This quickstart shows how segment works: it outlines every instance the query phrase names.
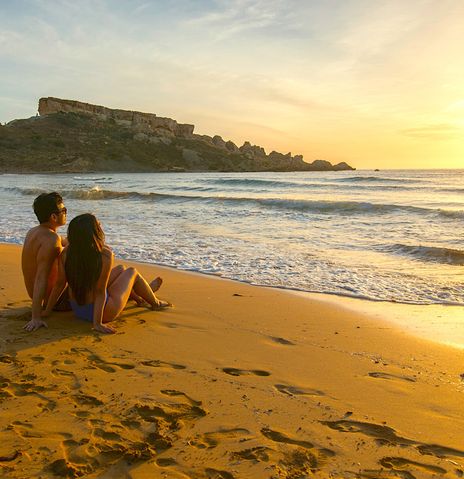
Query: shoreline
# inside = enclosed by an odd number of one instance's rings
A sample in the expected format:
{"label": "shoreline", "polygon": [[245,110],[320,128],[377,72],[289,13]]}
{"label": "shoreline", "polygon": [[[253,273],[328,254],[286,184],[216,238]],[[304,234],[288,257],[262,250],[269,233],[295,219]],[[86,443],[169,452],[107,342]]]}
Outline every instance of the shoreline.
{"label": "shoreline", "polygon": [[464,469],[462,398],[464,351],[415,337],[394,325],[313,298],[309,300],[283,290],[264,288],[211,276],[131,262],[148,280],[162,273],[164,281],[158,297],[172,301],[175,307],[158,313],[130,304],[115,322],[116,335],[100,335],[70,313],[53,313],[47,327],[30,334],[22,330],[30,312],[30,301],[21,280],[19,245],[1,244],[0,249],[0,408],[0,476],[9,478],[40,477],[132,478],[161,477],[176,479],[258,479],[304,477],[343,479],[412,477],[417,478],[459,477]]}
{"label": "shoreline", "polygon": [[193,270],[187,270],[159,264],[118,258],[121,262],[153,267],[195,275],[205,276],[215,279],[229,281],[254,287],[274,290],[304,298],[309,301],[315,301],[330,304],[337,308],[344,309],[367,316],[373,320],[395,325],[395,327],[414,336],[439,344],[459,349],[464,349],[464,305],[446,304],[422,304],[393,302],[333,293],[314,292],[276,286],[261,285],[225,277],[220,274],[209,273]]}
{"label": "shoreline", "polygon": [[[334,293],[326,293],[311,291],[307,291],[276,286],[261,285],[226,277],[218,274],[178,268],[166,265],[116,257],[116,261],[163,269],[164,270],[202,276],[215,279],[229,281],[253,287],[279,291],[304,298],[330,304],[337,308],[347,309],[352,312],[368,316],[375,320],[394,325],[402,331],[423,339],[455,348],[464,349],[464,305],[444,304],[421,304],[394,302]],[[0,246],[5,245],[12,245],[21,246],[21,243],[12,243],[0,242]]]}

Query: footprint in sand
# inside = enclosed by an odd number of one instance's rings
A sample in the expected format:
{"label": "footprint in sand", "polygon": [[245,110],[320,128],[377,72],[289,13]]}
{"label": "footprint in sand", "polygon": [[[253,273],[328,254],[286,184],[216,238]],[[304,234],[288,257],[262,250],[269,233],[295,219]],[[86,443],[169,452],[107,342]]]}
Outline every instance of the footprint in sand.
{"label": "footprint in sand", "polygon": [[69,478],[73,478],[85,476],[93,472],[93,467],[89,464],[75,464],[65,459],[58,459],[51,463],[47,466],[46,470],[50,472],[55,476]]}
{"label": "footprint in sand", "polygon": [[0,456],[0,463],[3,462],[11,462],[18,458],[21,454],[20,451],[16,450],[10,454]]}
{"label": "footprint in sand", "polygon": [[88,358],[89,362],[96,367],[106,372],[114,373],[118,369],[122,369],[127,370],[135,368],[135,365],[126,363],[112,362],[103,360],[102,358],[92,353]]}
{"label": "footprint in sand", "polygon": [[18,364],[18,361],[12,356],[4,354],[6,355],[0,355],[0,363],[9,364]]}
{"label": "footprint in sand", "polygon": [[295,344],[295,343],[282,337],[272,337],[271,335],[270,340],[273,341],[275,343],[282,345],[290,346],[294,346]]}
{"label": "footprint in sand", "polygon": [[160,458],[156,460],[156,464],[160,467],[168,467],[177,465],[177,462],[172,458]]}
{"label": "footprint in sand", "polygon": [[407,471],[391,470],[386,470],[382,469],[380,470],[363,470],[358,472],[355,477],[362,479],[416,479],[416,477],[411,473]]}
{"label": "footprint in sand", "polygon": [[86,477],[92,474],[100,476],[114,464],[124,461],[128,463],[150,461],[159,454],[172,447],[172,443],[157,432],[144,435],[138,440],[132,440],[127,436],[125,428],[121,424],[106,425],[105,420],[101,426],[93,428],[94,423],[90,419],[89,424],[92,430],[91,437],[76,441],[72,437],[62,441],[61,446],[63,457],[50,464],[47,469],[56,476],[63,477]]}
{"label": "footprint in sand", "polygon": [[410,382],[416,382],[416,379],[411,377],[381,372],[371,372],[367,375],[374,378],[377,378],[391,380],[398,380]]}
{"label": "footprint in sand", "polygon": [[325,396],[325,393],[319,390],[308,388],[302,388],[294,386],[279,384],[273,386],[280,392],[287,395],[292,396],[302,395],[313,396]]}
{"label": "footprint in sand", "polygon": [[385,445],[390,444],[404,446],[417,444],[417,442],[409,439],[398,436],[395,430],[387,426],[364,422],[348,420],[339,420],[337,421],[321,421],[321,423],[332,429],[348,433],[360,433],[375,438],[379,444]]}
{"label": "footprint in sand", "polygon": [[271,374],[270,372],[262,370],[245,370],[234,368],[222,368],[222,371],[229,375],[236,376],[248,375],[265,376],[270,376]]}
{"label": "footprint in sand", "polygon": [[295,478],[302,478],[317,477],[315,475],[325,461],[320,459],[310,451],[305,449],[303,450],[298,450],[290,451],[285,453],[283,458],[278,463],[278,469],[285,475],[282,477]]}
{"label": "footprint in sand", "polygon": [[37,363],[42,363],[45,359],[45,357],[41,356],[32,356],[31,359],[32,360]]}
{"label": "footprint in sand", "polygon": [[[9,309],[0,311],[1,318],[2,317],[10,320],[21,321],[31,320],[31,310],[28,306],[27,308],[13,309]],[[7,306],[14,306],[14,304],[21,304],[19,303],[11,303]]]}
{"label": "footprint in sand", "polygon": [[119,442],[123,441],[123,438],[117,433],[113,431],[107,431],[101,428],[95,428],[93,431],[93,435],[100,438],[104,439],[106,441],[112,441]]}
{"label": "footprint in sand", "polygon": [[41,386],[30,381],[36,378],[26,374],[18,383],[12,382],[8,379],[0,376],[0,400],[15,397],[34,396],[44,402],[36,405],[43,411],[50,411],[55,409],[57,405],[55,401],[48,398],[41,393],[56,390],[56,386],[48,387]]}
{"label": "footprint in sand", "polygon": [[152,360],[142,361],[141,364],[148,367],[156,367],[154,368],[162,367],[176,369],[180,370],[181,369],[186,369],[186,366],[178,364],[166,362],[164,361],[153,359],[155,360]]}
{"label": "footprint in sand", "polygon": [[252,461],[256,463],[261,462],[269,462],[271,455],[276,452],[272,449],[265,446],[259,446],[231,453],[231,460],[245,460]]}
{"label": "footprint in sand", "polygon": [[289,437],[283,433],[269,429],[270,428],[264,428],[260,430],[262,434],[269,439],[275,442],[296,445],[303,448],[308,449],[313,449],[314,445],[311,442],[297,439],[294,439]]}
{"label": "footprint in sand", "polygon": [[171,403],[173,404],[159,404],[155,406],[141,405],[135,406],[133,409],[143,421],[156,423],[160,427],[162,426],[169,430],[177,430],[181,428],[184,422],[188,422],[197,420],[207,415],[205,410],[198,406],[194,406],[183,404]]}
{"label": "footprint in sand", "polygon": [[100,406],[104,404],[101,400],[92,396],[81,394],[77,394],[79,395],[73,395],[72,398],[75,403],[80,406]]}
{"label": "footprint in sand", "polygon": [[381,445],[415,446],[418,451],[423,455],[431,455],[439,458],[448,457],[464,457],[464,451],[435,444],[427,444],[398,436],[395,430],[387,426],[357,421],[343,420],[337,421],[321,421],[321,423],[335,430],[350,433],[360,433],[375,438],[376,442]]}
{"label": "footprint in sand", "polygon": [[420,453],[424,455],[430,455],[435,456],[439,458],[452,457],[464,457],[464,451],[451,448],[444,446],[433,444],[420,444],[417,448]]}
{"label": "footprint in sand", "polygon": [[202,403],[202,401],[195,400],[189,396],[185,393],[177,390],[161,390],[160,392],[165,395],[172,397],[182,397],[186,399],[190,404],[196,406],[200,406]]}
{"label": "footprint in sand", "polygon": [[226,471],[218,470],[211,468],[206,468],[205,471],[206,477],[209,479],[234,479],[234,476],[230,473]]}
{"label": "footprint in sand", "polygon": [[156,453],[159,454],[171,448],[173,444],[169,438],[165,437],[157,432],[150,432],[145,439],[145,440]]}
{"label": "footprint in sand", "polygon": [[70,434],[69,437],[61,442],[61,449],[63,457],[54,461],[47,466],[46,470],[52,473],[54,476],[70,478],[82,477],[86,477],[98,469],[99,463],[96,458],[92,457],[88,452],[88,447],[89,439],[85,438],[77,442]]}
{"label": "footprint in sand", "polygon": [[91,366],[102,370],[109,373],[115,373],[119,369],[129,370],[135,368],[134,364],[123,363],[110,361],[106,361],[99,356],[92,353],[93,352],[86,348],[70,348],[70,354],[77,354],[81,356],[85,356]]}
{"label": "footprint in sand", "polygon": [[13,421],[7,428],[12,430],[22,438],[46,438],[47,440],[52,439],[72,439],[72,434],[65,432],[56,432],[44,431],[36,428],[31,424],[25,423],[18,421]]}
{"label": "footprint in sand", "polygon": [[193,446],[199,449],[209,449],[214,448],[220,443],[230,439],[236,440],[240,438],[241,442],[250,438],[242,437],[251,434],[247,429],[243,428],[232,428],[230,429],[222,429],[195,436],[194,438],[189,441],[189,445]]}
{"label": "footprint in sand", "polygon": [[125,419],[121,421],[121,423],[122,425],[130,429],[134,429],[139,430],[141,425],[142,424],[138,421],[131,419]]}
{"label": "footprint in sand", "polygon": [[424,470],[433,473],[438,474],[441,476],[445,475],[447,472],[446,470],[440,467],[426,464],[400,457],[384,457],[378,462],[384,467],[390,469],[397,470],[397,468],[401,469],[412,466],[416,468]]}
{"label": "footprint in sand", "polygon": [[77,376],[74,372],[73,372],[58,368],[54,368],[50,371],[52,375],[58,378],[67,378],[72,380],[71,390],[72,389],[80,389],[82,385]]}
{"label": "footprint in sand", "polygon": [[[267,438],[275,442],[298,446],[299,450],[291,452],[289,456],[278,463],[288,471],[288,477],[306,477],[309,470],[313,471],[319,468],[327,462],[328,458],[335,456],[335,452],[327,448],[323,448],[315,447],[311,442],[303,440],[292,438],[281,432],[266,428],[262,428],[261,433]],[[303,468],[300,471],[299,467]]]}

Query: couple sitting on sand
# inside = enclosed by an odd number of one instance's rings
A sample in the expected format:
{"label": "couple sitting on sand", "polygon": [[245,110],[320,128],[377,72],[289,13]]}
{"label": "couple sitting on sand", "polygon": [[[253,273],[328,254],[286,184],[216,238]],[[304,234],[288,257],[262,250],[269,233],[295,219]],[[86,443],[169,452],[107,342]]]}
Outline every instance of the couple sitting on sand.
{"label": "couple sitting on sand", "polygon": [[77,216],[69,223],[67,239],[62,239],[57,233],[57,229],[65,224],[67,211],[59,193],[40,194],[35,200],[33,207],[40,224],[28,231],[22,251],[22,269],[27,291],[32,300],[32,318],[25,326],[26,331],[33,331],[48,324],[43,320],[54,310],[62,311],[72,309],[76,316],[92,323],[95,330],[105,333],[115,333],[114,329],[107,324],[118,316],[124,309],[129,299],[134,299],[140,305],[146,303],[153,309],[159,309],[171,306],[168,302],[160,300],[153,294],[161,287],[162,279],[157,278],[149,284],[133,267],[113,266],[114,254],[104,241],[104,234],[100,224],[96,217],[89,213]]}

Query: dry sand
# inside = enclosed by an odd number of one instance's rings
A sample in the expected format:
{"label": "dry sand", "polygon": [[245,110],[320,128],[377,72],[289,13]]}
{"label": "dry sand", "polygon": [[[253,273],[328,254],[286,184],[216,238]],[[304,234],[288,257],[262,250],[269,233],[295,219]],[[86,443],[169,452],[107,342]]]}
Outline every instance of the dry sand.
{"label": "dry sand", "polygon": [[71,313],[54,313],[47,328],[29,334],[22,330],[31,308],[20,274],[20,247],[2,244],[0,254],[0,478],[59,477],[116,478],[339,478],[461,478],[464,470],[464,382],[464,351],[417,338],[391,325],[336,306],[278,291],[189,273],[143,265],[136,265],[149,279],[161,273],[165,281],[158,296],[173,301],[174,309],[154,313],[131,304],[115,324],[118,334],[105,336],[93,332],[89,324],[75,319]]}

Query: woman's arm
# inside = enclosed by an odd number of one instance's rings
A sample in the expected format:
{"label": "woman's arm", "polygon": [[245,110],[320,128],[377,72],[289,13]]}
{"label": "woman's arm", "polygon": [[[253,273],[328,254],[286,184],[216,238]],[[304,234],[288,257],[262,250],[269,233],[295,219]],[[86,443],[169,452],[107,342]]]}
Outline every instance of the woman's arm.
{"label": "woman's arm", "polygon": [[46,306],[45,310],[41,314],[42,317],[48,317],[52,311],[56,303],[63,292],[67,284],[66,278],[65,274],[64,263],[65,254],[63,249],[58,259],[58,272],[57,279],[50,293]]}
{"label": "woman's arm", "polygon": [[93,325],[95,330],[105,333],[115,333],[114,329],[103,324],[103,313],[106,302],[107,288],[109,276],[113,265],[113,253],[108,250],[102,250],[102,271],[95,287]]}

